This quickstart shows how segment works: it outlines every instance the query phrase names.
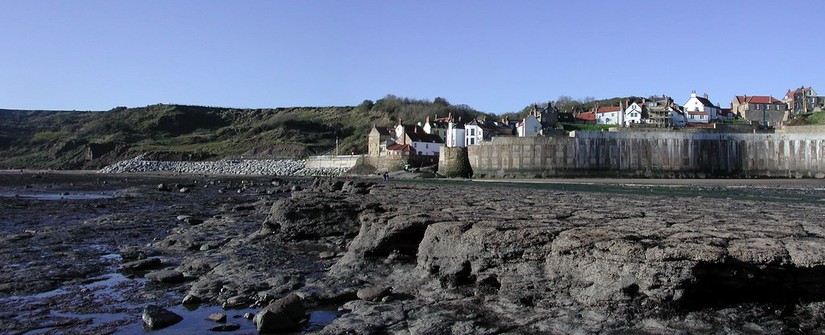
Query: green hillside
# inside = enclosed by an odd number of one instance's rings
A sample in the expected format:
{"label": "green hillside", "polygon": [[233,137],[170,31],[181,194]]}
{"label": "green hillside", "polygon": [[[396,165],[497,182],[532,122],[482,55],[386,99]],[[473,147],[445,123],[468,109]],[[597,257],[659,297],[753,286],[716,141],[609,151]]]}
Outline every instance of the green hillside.
{"label": "green hillside", "polygon": [[468,119],[478,117],[480,113],[466,106],[453,106],[440,97],[432,101],[401,98],[391,95],[374,102],[367,100],[357,106],[333,107],[306,107],[259,109],[240,109],[160,104],[137,108],[120,107],[104,112],[37,111],[0,110],[0,169],[42,169],[46,168],[61,169],[96,168],[145,153],[151,158],[175,160],[183,159],[200,160],[226,158],[299,158],[333,151],[338,138],[340,153],[365,153],[367,145],[367,136],[373,124],[386,125],[396,123],[399,118],[406,123],[422,121],[428,116],[453,114]]}

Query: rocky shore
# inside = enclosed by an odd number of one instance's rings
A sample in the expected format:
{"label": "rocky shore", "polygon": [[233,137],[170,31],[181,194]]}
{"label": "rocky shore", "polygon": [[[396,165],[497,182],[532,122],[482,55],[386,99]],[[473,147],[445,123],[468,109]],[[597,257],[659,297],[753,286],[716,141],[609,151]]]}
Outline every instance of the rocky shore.
{"label": "rocky shore", "polygon": [[121,161],[98,170],[102,173],[133,173],[170,172],[186,174],[233,175],[263,175],[286,176],[316,176],[333,177],[342,175],[348,169],[342,168],[308,168],[303,160],[276,160],[256,159],[246,160],[242,159],[230,160],[200,161],[162,161],[146,160],[142,154],[130,160]]}
{"label": "rocky shore", "polygon": [[[63,182],[76,188],[86,185],[79,179],[91,177],[95,186],[121,189],[114,198],[54,205],[18,197],[0,204],[7,234],[1,245],[0,297],[4,333],[26,333],[48,324],[51,331],[104,333],[135,330],[154,320],[150,312],[174,311],[181,316],[168,330],[204,332],[214,327],[245,334],[253,331],[331,334],[493,334],[638,333],[642,334],[791,333],[822,333],[825,316],[825,227],[820,214],[825,204],[823,185],[760,188],[694,184],[685,186],[537,184],[522,185],[463,182],[312,179],[140,176],[100,174]],[[26,186],[10,179],[0,186],[22,193],[47,187],[48,181]],[[59,216],[66,206],[76,206],[78,214],[64,214],[61,225],[48,224],[45,218]],[[99,285],[101,277],[113,270],[123,277],[115,286]],[[179,306],[211,311],[214,305],[224,309],[216,315],[193,316]],[[123,315],[114,321],[84,314]],[[193,319],[207,323],[192,327]],[[319,323],[317,315],[330,316]]]}

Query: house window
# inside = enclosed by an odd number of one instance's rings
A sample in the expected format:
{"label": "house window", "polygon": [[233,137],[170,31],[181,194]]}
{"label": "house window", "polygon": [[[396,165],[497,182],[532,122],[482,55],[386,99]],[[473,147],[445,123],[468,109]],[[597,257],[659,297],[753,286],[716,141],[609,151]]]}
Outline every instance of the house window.
{"label": "house window", "polygon": [[429,148],[428,144],[425,144],[425,149],[428,149]]}

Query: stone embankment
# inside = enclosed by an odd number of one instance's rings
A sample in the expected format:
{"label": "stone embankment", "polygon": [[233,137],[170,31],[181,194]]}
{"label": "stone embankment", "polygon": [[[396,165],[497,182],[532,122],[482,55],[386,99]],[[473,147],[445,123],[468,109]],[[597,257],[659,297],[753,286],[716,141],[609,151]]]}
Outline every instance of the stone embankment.
{"label": "stone embankment", "polygon": [[145,160],[143,154],[130,160],[122,161],[102,168],[97,172],[104,173],[169,172],[192,174],[239,175],[267,175],[290,176],[340,176],[349,169],[343,168],[308,168],[303,160],[227,160],[205,161],[159,161]]}

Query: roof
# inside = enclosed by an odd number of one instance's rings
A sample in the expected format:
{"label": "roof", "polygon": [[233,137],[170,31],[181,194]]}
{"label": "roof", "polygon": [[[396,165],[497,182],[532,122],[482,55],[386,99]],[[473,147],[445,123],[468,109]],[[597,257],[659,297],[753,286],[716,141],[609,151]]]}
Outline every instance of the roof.
{"label": "roof", "polygon": [[375,129],[377,130],[380,135],[390,136],[394,131],[394,128],[380,127],[376,127]]}
{"label": "roof", "polygon": [[596,113],[600,113],[617,112],[622,110],[620,106],[607,106],[603,107],[599,107],[596,112]]}
{"label": "roof", "polygon": [[784,97],[785,99],[789,99],[793,97],[795,94],[800,93],[804,94],[810,92],[811,88],[812,87],[809,87],[805,88],[804,86],[801,88],[793,89],[788,91]]}
{"label": "roof", "polygon": [[436,134],[419,133],[415,133],[407,132],[406,134],[412,141],[419,142],[445,143],[442,138]]}
{"label": "roof", "polygon": [[395,151],[413,151],[412,147],[408,144],[395,144],[386,148],[388,149],[386,150]]}
{"label": "roof", "polygon": [[696,98],[701,102],[703,106],[711,106],[716,107],[709,99],[702,97],[697,96]]}
{"label": "roof", "polygon": [[423,127],[416,125],[403,125],[405,133],[426,133],[423,128]]}
{"label": "roof", "polygon": [[782,102],[776,99],[771,96],[736,96],[735,99],[738,104],[748,103],[763,104],[782,104]]}
{"label": "roof", "polygon": [[477,120],[473,120],[465,124],[465,128],[467,126],[476,126],[484,130],[488,130],[492,131],[497,129],[497,126],[494,124],[490,124],[486,122]]}
{"label": "roof", "polygon": [[585,113],[581,113],[575,116],[576,119],[586,121],[594,121],[596,120],[595,113],[593,112],[587,112]]}

